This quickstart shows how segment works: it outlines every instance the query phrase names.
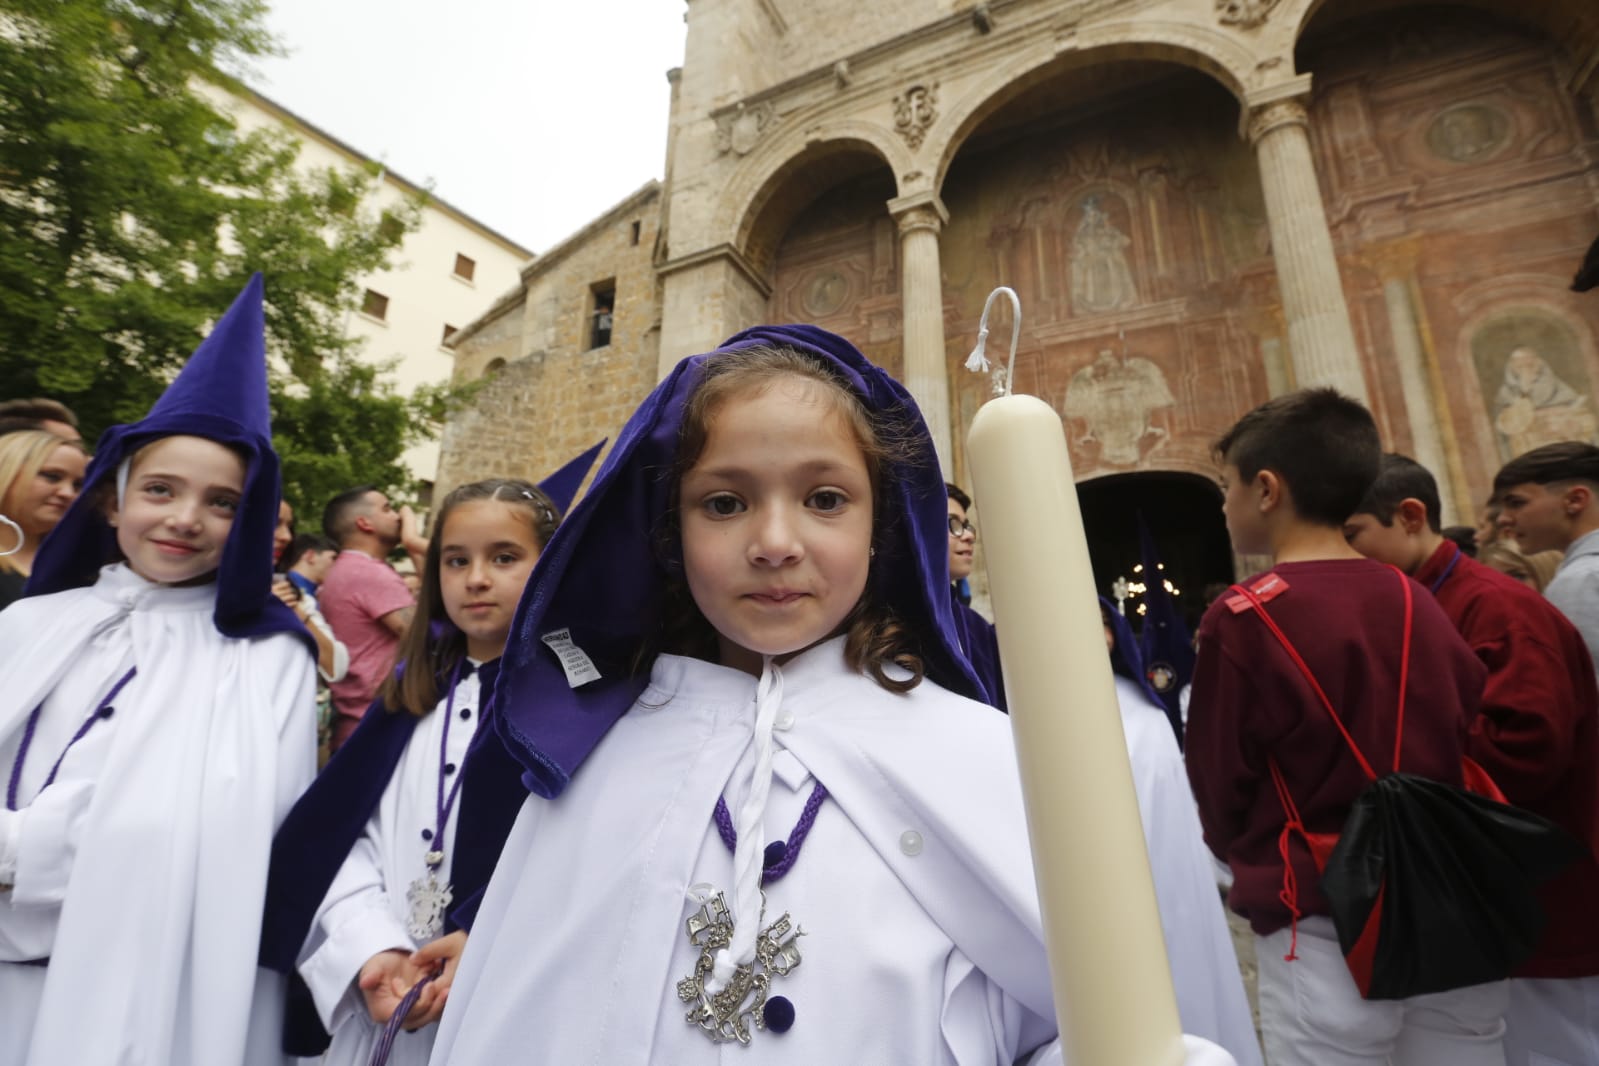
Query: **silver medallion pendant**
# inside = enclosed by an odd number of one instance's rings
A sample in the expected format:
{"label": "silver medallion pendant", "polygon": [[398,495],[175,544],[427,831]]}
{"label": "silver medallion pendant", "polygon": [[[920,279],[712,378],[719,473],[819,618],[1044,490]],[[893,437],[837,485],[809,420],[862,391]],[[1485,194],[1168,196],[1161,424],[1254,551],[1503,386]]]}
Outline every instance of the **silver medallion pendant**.
{"label": "silver medallion pendant", "polygon": [[419,944],[427,943],[439,937],[443,931],[446,911],[453,898],[453,890],[450,884],[440,884],[435,870],[430,869],[425,878],[419,877],[411,883],[407,890],[407,900],[409,904],[409,919],[406,932]]}
{"label": "silver medallion pendant", "polygon": [[[773,979],[788,975],[802,961],[796,941],[803,934],[786,913],[758,933],[754,961],[738,967],[728,986],[713,994],[705,986],[714,969],[716,952],[729,945],[734,926],[722,893],[718,893],[687,920],[686,928],[691,944],[700,950],[692,975],[677,982],[678,998],[692,1006],[684,1018],[717,1043],[736,1041],[745,1046],[751,1042],[752,1029],[767,1029],[766,1009]],[[759,921],[764,921],[764,893]],[[773,1028],[786,1030],[786,1023]]]}

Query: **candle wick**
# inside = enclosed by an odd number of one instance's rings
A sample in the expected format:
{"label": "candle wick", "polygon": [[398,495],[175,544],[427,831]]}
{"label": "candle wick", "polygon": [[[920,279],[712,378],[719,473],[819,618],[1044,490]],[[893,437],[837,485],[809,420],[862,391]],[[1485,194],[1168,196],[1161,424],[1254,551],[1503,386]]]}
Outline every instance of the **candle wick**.
{"label": "candle wick", "polygon": [[[995,396],[1010,396],[1014,379],[1014,363],[1019,343],[1021,312],[1019,297],[1010,287],[1001,286],[992,291],[985,302],[979,325],[977,344],[965,364],[967,369],[977,372],[992,372],[992,391]],[[1012,307],[1012,333],[1009,356],[1005,365],[991,370],[991,364],[986,354],[986,344],[989,331],[988,320],[994,302],[1002,293],[1007,297]]]}

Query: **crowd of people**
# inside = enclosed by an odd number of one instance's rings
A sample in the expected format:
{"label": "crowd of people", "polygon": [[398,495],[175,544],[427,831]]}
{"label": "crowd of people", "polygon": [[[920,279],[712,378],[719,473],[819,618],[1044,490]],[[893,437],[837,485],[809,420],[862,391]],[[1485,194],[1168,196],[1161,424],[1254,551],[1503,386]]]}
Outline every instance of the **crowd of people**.
{"label": "crowd of people", "polygon": [[[428,527],[372,485],[327,500],[319,533],[298,532],[271,446],[259,277],[234,304],[144,420],[104,432],[88,455],[69,410],[45,400],[0,405],[0,550],[0,699],[0,1065],[155,1063],[712,1063],[730,1046],[765,1063],[1041,1064],[1068,1061],[1054,1006],[1006,706],[999,632],[965,597],[977,545],[971,496],[941,478],[929,433],[906,390],[841,337],[807,326],[757,327],[677,366],[633,415],[575,508],[596,449],[539,482],[501,477],[462,484],[438,503]],[[1250,411],[1218,442],[1225,519],[1237,553],[1271,555],[1273,568],[1219,595],[1202,620],[1186,719],[1169,714],[1126,620],[1108,599],[1099,605],[1171,976],[1191,1064],[1599,1064],[1599,925],[1585,911],[1599,889],[1599,447],[1555,444],[1513,459],[1494,480],[1493,523],[1477,532],[1444,529],[1434,476],[1406,457],[1382,454],[1370,413],[1330,390],[1301,390]],[[1568,849],[1527,901],[1538,936],[1493,970],[1377,994],[1319,847],[1389,772],[1476,791]],[[1232,945],[1217,879],[1257,937],[1259,1040]],[[1057,714],[1080,712],[1064,675]]]}

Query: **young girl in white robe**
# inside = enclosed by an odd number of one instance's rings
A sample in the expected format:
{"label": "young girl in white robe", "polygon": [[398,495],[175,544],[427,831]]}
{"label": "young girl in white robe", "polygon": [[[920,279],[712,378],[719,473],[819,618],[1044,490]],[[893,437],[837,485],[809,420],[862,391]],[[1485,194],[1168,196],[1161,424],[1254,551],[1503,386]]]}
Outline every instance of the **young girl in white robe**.
{"label": "young girl in white robe", "polygon": [[[488,727],[494,676],[525,581],[559,521],[558,505],[541,489],[523,480],[494,479],[461,486],[446,496],[434,519],[415,619],[401,645],[402,673],[389,678],[372,710],[290,815],[275,842],[262,961],[281,969],[297,968],[320,1025],[292,1015],[287,1050],[304,1055],[326,1048],[326,1066],[366,1066],[381,1043],[392,1066],[425,1065],[466,935],[449,914],[452,904],[481,891],[524,796],[519,770]],[[426,979],[419,996],[395,1017],[408,992]]]}
{"label": "young girl in white robe", "polygon": [[257,275],[144,420],[103,434],[82,495],[42,547],[25,598],[0,614],[0,768],[7,792],[0,818],[0,1063],[36,1065],[143,1063],[177,1066],[282,1062],[276,1037],[283,982],[255,964],[271,834],[314,772],[314,653],[303,627],[270,592],[272,530],[278,508],[278,467],[270,444],[260,279]]}
{"label": "young girl in white robe", "polygon": [[756,328],[678,366],[632,418],[589,492],[553,539],[524,594],[500,676],[496,725],[537,794],[525,803],[482,904],[435,1043],[433,1064],[538,1061],[577,1064],[903,1063],[979,1066],[1058,1060],[1057,1032],[1008,721],[967,696],[981,691],[955,640],[949,606],[945,493],[929,436],[907,392],[842,339],[809,326]]}

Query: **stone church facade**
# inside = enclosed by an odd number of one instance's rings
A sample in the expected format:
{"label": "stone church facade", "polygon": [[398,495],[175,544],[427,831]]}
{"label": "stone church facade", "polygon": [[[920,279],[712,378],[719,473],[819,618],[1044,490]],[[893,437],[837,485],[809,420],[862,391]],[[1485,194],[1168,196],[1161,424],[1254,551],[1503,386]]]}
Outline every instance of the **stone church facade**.
{"label": "stone church facade", "polygon": [[988,383],[963,369],[986,295],[1000,283],[1017,289],[1024,309],[1015,387],[1051,402],[1062,415],[1083,489],[1124,487],[1214,512],[1212,441],[1241,412],[1282,390],[1329,383],[1370,404],[1389,447],[1416,457],[1439,476],[1448,521],[1470,521],[1504,459],[1552,439],[1595,439],[1599,429],[1599,298],[1569,292],[1570,277],[1599,228],[1599,5],[1592,0],[1466,0],[1437,4],[1351,0],[690,0],[685,65],[674,72],[666,174],[524,269],[521,284],[456,337],[456,377],[484,383],[444,433],[439,489],[493,473],[539,476],[609,433],[674,362],[758,321],[810,321],[844,334],[909,386],[927,415],[949,476],[965,479],[961,441]]}

